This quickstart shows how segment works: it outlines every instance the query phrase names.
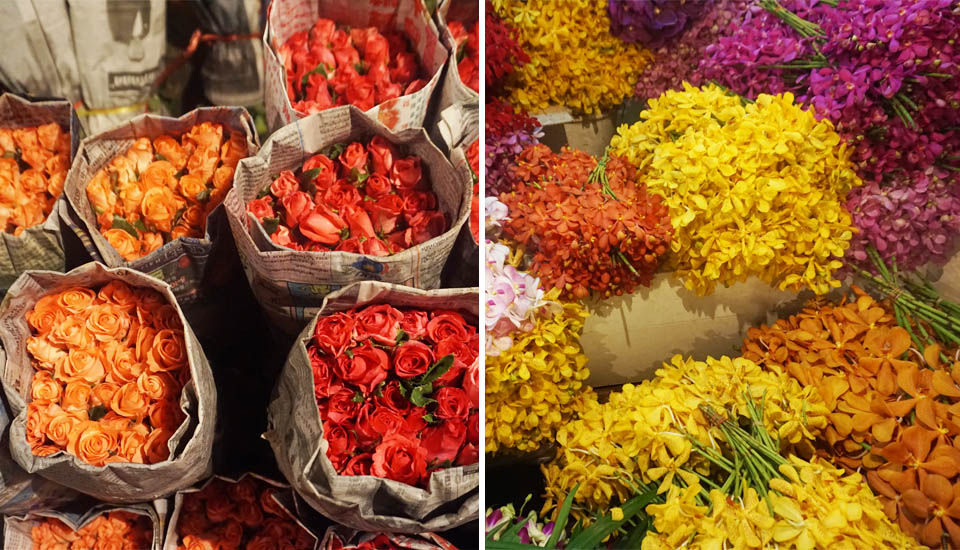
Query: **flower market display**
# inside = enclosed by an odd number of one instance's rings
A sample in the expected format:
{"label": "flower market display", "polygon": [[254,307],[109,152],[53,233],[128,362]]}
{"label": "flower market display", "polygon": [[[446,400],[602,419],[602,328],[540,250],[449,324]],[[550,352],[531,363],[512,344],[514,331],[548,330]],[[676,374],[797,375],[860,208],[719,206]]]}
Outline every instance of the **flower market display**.
{"label": "flower market display", "polygon": [[144,549],[152,547],[153,529],[149,517],[124,511],[112,511],[99,516],[81,528],[75,531],[58,519],[46,518],[32,529],[31,534],[34,548],[38,550],[58,549],[69,550],[95,550],[111,548],[126,550]]}
{"label": "flower market display", "polygon": [[476,365],[479,334],[457,311],[397,309],[387,305],[377,305],[323,317],[317,323],[313,340],[307,348],[313,374],[315,393],[328,446],[326,453],[338,474],[373,476],[391,479],[415,486],[424,486],[434,470],[450,466],[475,464],[478,459],[479,370]]}
{"label": "flower market display", "polygon": [[170,241],[182,237],[201,237],[205,234],[207,217],[221,203],[232,185],[235,168],[240,160],[248,155],[247,140],[243,133],[230,131],[219,124],[204,122],[178,137],[170,136],[137,139],[124,154],[113,158],[106,167],[98,171],[85,186],[86,195],[96,215],[96,226],[112,247],[127,261],[133,261],[157,250]]}
{"label": "flower market display", "polygon": [[380,103],[418,91],[426,85],[420,63],[406,36],[398,32],[388,31],[382,32],[375,27],[353,28],[338,24],[333,20],[321,17],[315,21],[310,29],[292,34],[277,50],[286,75],[286,92],[294,109],[303,115],[342,105],[353,105],[363,110],[369,110]]}
{"label": "flower market display", "polygon": [[379,136],[375,136],[363,143],[340,144],[307,160],[297,174],[289,170],[282,171],[260,197],[249,202],[247,208],[261,223],[264,230],[275,244],[296,250],[320,251],[331,250],[386,256],[425,242],[445,232],[449,222],[437,206],[437,198],[417,156],[404,156],[398,148]]}
{"label": "flower market display", "polygon": [[63,186],[70,163],[70,134],[57,123],[49,123],[39,126],[14,129],[0,129],[0,180],[3,190],[0,194],[0,224],[6,233],[18,236],[27,228],[41,224],[49,215],[63,190]]}

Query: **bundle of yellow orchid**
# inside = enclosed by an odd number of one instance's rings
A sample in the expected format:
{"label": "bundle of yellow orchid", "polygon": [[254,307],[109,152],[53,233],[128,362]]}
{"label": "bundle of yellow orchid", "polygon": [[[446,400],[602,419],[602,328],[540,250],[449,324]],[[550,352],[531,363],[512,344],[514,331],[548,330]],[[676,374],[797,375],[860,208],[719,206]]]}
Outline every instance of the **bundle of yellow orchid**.
{"label": "bundle of yellow orchid", "polygon": [[747,398],[764,402],[764,423],[770,432],[778,435],[783,445],[812,453],[811,443],[827,423],[825,408],[815,389],[802,387],[787,375],[765,371],[752,361],[741,358],[707,358],[706,362],[684,359],[678,355],[656,372],[656,377],[638,385],[626,384],[603,404],[591,399],[579,418],[559,429],[556,436],[561,449],[556,459],[542,467],[546,480],[546,510],[556,505],[579,483],[573,510],[575,517],[587,519],[591,511],[606,510],[635,494],[634,480],[659,483],[659,493],[665,493],[674,485],[689,485],[711,470],[709,462],[694,452],[694,444],[710,449],[721,449],[722,439],[711,433],[710,425],[699,409],[702,404],[732,412],[741,417],[749,417]]}
{"label": "bundle of yellow orchid", "polygon": [[850,215],[844,208],[847,192],[862,183],[854,172],[849,153],[829,120],[817,121],[812,111],[800,108],[790,93],[776,96],[761,94],[754,103],[743,105],[740,99],[713,85],[695,89],[685,82],[683,91],[668,91],[650,102],[637,124],[621,126],[611,142],[612,152],[628,158],[646,174],[648,189],[663,196],[669,207],[675,234],[671,245],[680,276],[684,278],[686,287],[702,295],[712,293],[718,283],[726,285],[755,276],[782,289],[799,290],[807,287],[820,295],[841,284],[833,276],[854,232]]}
{"label": "bundle of yellow orchid", "polygon": [[[487,355],[485,359],[485,397],[487,421],[485,425],[486,452],[495,453],[504,448],[511,448],[521,451],[535,451],[545,441],[553,441],[555,432],[577,416],[584,407],[584,401],[596,401],[595,393],[583,382],[589,375],[579,338],[587,312],[579,303],[561,303],[561,308],[544,308],[531,331],[515,333],[512,347],[495,355]],[[553,289],[543,296],[545,301],[556,301],[560,290]]]}
{"label": "bundle of yellow orchid", "polygon": [[581,113],[596,113],[618,105],[633,94],[633,87],[642,71],[653,58],[652,54],[638,45],[627,43],[611,35],[607,0],[586,0],[574,2],[567,0],[492,0],[493,5],[498,15],[513,26],[519,44],[530,60],[512,76],[506,87],[510,94],[510,102],[526,111],[533,112],[541,111],[552,105],[561,105]]}

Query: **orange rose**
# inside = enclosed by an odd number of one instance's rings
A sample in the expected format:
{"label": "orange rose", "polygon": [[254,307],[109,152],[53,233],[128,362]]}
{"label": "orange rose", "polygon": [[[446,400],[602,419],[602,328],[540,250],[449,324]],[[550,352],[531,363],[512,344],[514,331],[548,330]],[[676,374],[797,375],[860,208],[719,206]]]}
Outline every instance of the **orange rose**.
{"label": "orange rose", "polygon": [[219,161],[218,149],[196,149],[187,162],[187,169],[189,174],[196,175],[205,184],[211,180]]}
{"label": "orange rose", "polygon": [[51,123],[40,125],[36,128],[37,137],[40,145],[48,150],[53,151],[57,150],[57,143],[62,132],[60,125],[52,121]]}
{"label": "orange rose", "polygon": [[159,428],[153,430],[144,444],[144,454],[146,458],[146,463],[153,464],[167,460],[170,455],[170,451],[168,443],[174,432],[168,430]]}
{"label": "orange rose", "polygon": [[84,381],[90,384],[95,384],[101,381],[106,374],[100,351],[94,348],[88,349],[71,349],[66,360],[59,362],[55,368],[55,375],[58,381],[67,382]]}
{"label": "orange rose", "polygon": [[55,198],[59,197],[63,190],[66,175],[66,171],[61,171],[50,175],[48,182],[46,191],[53,197]]}
{"label": "orange rose", "polygon": [[136,383],[130,382],[121,386],[113,395],[110,404],[110,408],[120,416],[141,419],[147,414],[149,403],[148,397],[139,390]]}
{"label": "orange rose", "polygon": [[69,168],[69,156],[67,155],[56,154],[50,157],[47,161],[44,167],[44,171],[47,176],[52,177],[53,175],[66,172]]}
{"label": "orange rose", "polygon": [[46,161],[54,154],[41,147],[37,144],[36,146],[26,147],[21,147],[21,159],[36,170],[41,170],[44,168]]}
{"label": "orange rose", "polygon": [[152,145],[150,139],[145,137],[140,137],[132,144],[123,158],[127,159],[131,166],[135,168],[137,172],[142,174],[154,160],[154,154]]}
{"label": "orange rose", "polygon": [[186,174],[180,178],[177,189],[182,196],[186,198],[189,203],[197,203],[201,201],[198,195],[207,190],[206,184],[201,180],[199,176],[192,174]]}
{"label": "orange rose", "polygon": [[176,175],[178,171],[173,164],[167,161],[160,160],[151,162],[141,174],[141,180],[143,183],[146,191],[158,188],[166,188],[172,191],[177,188],[177,180]]}
{"label": "orange rose", "polygon": [[137,386],[140,391],[152,400],[171,399],[176,399],[179,395],[181,387],[174,377],[165,372],[154,374],[147,372],[142,372],[136,381]]}
{"label": "orange rose", "polygon": [[172,399],[166,399],[157,402],[151,405],[149,415],[151,425],[156,429],[164,429],[170,431],[171,433],[176,431],[187,417],[176,401]]}
{"label": "orange rose", "polygon": [[73,287],[59,293],[57,304],[67,312],[76,314],[83,312],[92,305],[96,297],[96,293],[88,288],[80,287]]}
{"label": "orange rose", "polygon": [[111,246],[127,261],[133,261],[141,257],[140,244],[138,239],[126,231],[121,229],[109,229],[102,234]]}
{"label": "orange rose", "polygon": [[26,440],[32,447],[37,447],[46,443],[46,429],[51,419],[49,412],[50,405],[30,402],[27,409],[27,414],[25,426]]}
{"label": "orange rose", "polygon": [[111,402],[114,395],[118,390],[120,386],[117,383],[103,382],[92,388],[91,397],[91,404],[95,406],[102,406],[109,408]]}
{"label": "orange rose", "polygon": [[119,415],[111,410],[106,413],[98,422],[105,431],[109,431],[117,433],[118,435],[125,430],[129,429],[134,422],[130,418]]}
{"label": "orange rose", "polygon": [[120,384],[135,381],[140,374],[145,370],[146,366],[143,362],[137,360],[134,350],[128,347],[123,343],[114,341],[103,344],[103,355],[107,372],[106,378],[108,382]]}
{"label": "orange rose", "polygon": [[177,330],[163,329],[156,334],[147,358],[147,368],[152,372],[164,372],[178,369],[187,364],[186,348],[183,331]]}
{"label": "orange rose", "polygon": [[153,319],[154,325],[161,329],[182,330],[182,323],[179,314],[174,306],[168,304],[157,309]]}
{"label": "orange rose", "polygon": [[200,238],[203,236],[202,232],[198,228],[181,223],[174,227],[170,233],[171,239],[176,239],[184,237],[189,238]]}
{"label": "orange rose", "polygon": [[42,193],[46,190],[47,184],[47,179],[40,170],[28,169],[21,173],[19,183],[22,192],[32,194],[37,194]]}
{"label": "orange rose", "polygon": [[78,424],[88,420],[86,413],[81,414],[69,413],[61,410],[60,414],[53,415],[50,421],[45,432],[47,437],[55,444],[64,449],[68,443],[69,435]]}
{"label": "orange rose", "polygon": [[137,298],[132,288],[124,282],[119,280],[113,280],[102,287],[98,293],[98,297],[101,301],[112,304],[122,311],[129,313],[133,311],[137,302]]}
{"label": "orange rose", "polygon": [[215,189],[220,190],[228,190],[232,184],[234,179],[235,169],[234,167],[224,165],[217,168],[214,173],[213,182]]}
{"label": "orange rose", "polygon": [[27,350],[32,356],[34,360],[34,366],[39,369],[50,370],[54,370],[57,363],[66,358],[67,352],[51,344],[46,338],[33,336],[27,338],[26,344]]}
{"label": "orange rose", "polygon": [[185,210],[181,219],[181,224],[185,224],[193,228],[203,229],[206,215],[206,213],[203,207],[199,205],[193,205]]}
{"label": "orange rose", "polygon": [[185,535],[182,539],[180,548],[184,550],[218,550],[220,545],[215,545],[213,541],[204,536]]}
{"label": "orange rose", "polygon": [[230,168],[235,168],[240,160],[248,156],[248,150],[245,133],[239,132],[231,132],[230,139],[220,148],[220,155],[222,164]]}
{"label": "orange rose", "polygon": [[34,447],[33,446],[31,450],[33,455],[40,457],[46,457],[62,451],[61,447],[54,445],[45,445],[47,444]]}
{"label": "orange rose", "polygon": [[105,304],[91,307],[88,311],[89,315],[86,322],[86,327],[93,335],[95,339],[101,342],[107,342],[117,340],[123,340],[130,326],[130,319],[129,315],[112,305]]}
{"label": "orange rose", "polygon": [[90,347],[94,339],[85,326],[85,320],[78,316],[71,316],[66,318],[54,327],[47,337],[51,344],[61,347],[66,347],[82,349]]}
{"label": "orange rose", "polygon": [[114,212],[118,199],[117,195],[114,193],[112,183],[108,175],[104,170],[100,170],[96,174],[87,184],[86,189],[86,193],[89,201],[96,214],[110,213]]}
{"label": "orange rose", "polygon": [[152,141],[157,154],[162,156],[168,161],[179,171],[183,169],[186,163],[187,156],[184,150],[180,145],[177,140],[169,136],[159,136]]}
{"label": "orange rose", "polygon": [[132,179],[118,185],[118,193],[123,212],[127,213],[139,211],[138,210],[146,190],[146,186],[141,180]]}
{"label": "orange rose", "polygon": [[153,187],[146,192],[141,203],[141,211],[145,220],[154,227],[163,232],[169,232],[172,228],[172,222],[177,210],[177,204],[172,191],[166,187]]}
{"label": "orange rose", "polygon": [[110,180],[115,185],[122,185],[131,181],[137,179],[137,166],[135,161],[123,156],[112,158],[105,168],[106,173]]}
{"label": "orange rose", "polygon": [[31,399],[39,404],[49,404],[59,402],[63,389],[61,385],[46,371],[38,371],[33,377],[31,389]]}
{"label": "orange rose", "polygon": [[219,152],[224,130],[222,125],[215,123],[207,122],[203,122],[190,129],[190,131],[183,135],[183,140],[193,142],[197,149],[212,149]]}
{"label": "orange rose", "polygon": [[141,251],[144,256],[153,252],[161,248],[164,244],[162,233],[156,232],[141,233]]}
{"label": "orange rose", "polygon": [[102,466],[116,450],[118,445],[117,435],[113,432],[104,430],[96,421],[85,421],[77,424],[68,436],[67,452],[75,456],[79,459],[93,466]]}
{"label": "orange rose", "polygon": [[82,381],[68,383],[65,387],[61,401],[61,407],[68,412],[78,412],[86,413],[88,410],[92,392],[91,387],[86,383]]}
{"label": "orange rose", "polygon": [[[135,346],[136,358],[140,361],[147,361],[152,345],[158,331],[147,325],[140,326]],[[141,313],[142,322],[152,322],[152,314],[148,313],[149,319],[144,319]],[[141,307],[138,303],[138,313],[140,315]]]}
{"label": "orange rose", "polygon": [[26,318],[30,326],[39,333],[43,334],[49,331],[66,316],[58,302],[59,295],[54,294],[45,296],[39,299],[32,310],[26,314]]}
{"label": "orange rose", "polygon": [[0,152],[5,153],[9,152],[14,153],[16,152],[16,145],[13,136],[13,129],[0,129]]}
{"label": "orange rose", "polygon": [[148,427],[141,423],[135,423],[132,427],[121,432],[118,456],[122,457],[127,461],[141,464],[145,462],[145,457],[143,451],[143,447],[148,437],[150,431]]}

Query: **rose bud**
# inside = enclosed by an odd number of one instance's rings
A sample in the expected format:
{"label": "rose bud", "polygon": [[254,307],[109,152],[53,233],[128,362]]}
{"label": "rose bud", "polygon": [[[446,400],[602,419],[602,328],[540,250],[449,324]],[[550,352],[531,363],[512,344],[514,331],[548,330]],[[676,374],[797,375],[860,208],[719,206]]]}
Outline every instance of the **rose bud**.
{"label": "rose bud", "polygon": [[377,175],[388,175],[393,167],[394,149],[390,142],[381,136],[375,136],[370,139],[367,147],[372,163],[373,173]]}
{"label": "rose bud", "polygon": [[316,242],[326,244],[333,244],[338,243],[341,239],[341,231],[347,227],[346,222],[338,215],[325,205],[321,203],[315,205],[311,211],[305,213],[299,221],[299,229],[302,234],[309,239]]}
{"label": "rose bud", "polygon": [[391,80],[405,86],[413,81],[418,71],[417,61],[415,55],[409,52],[404,52],[396,55],[390,65],[390,72]]}
{"label": "rose bud", "polygon": [[378,173],[375,173],[366,180],[364,189],[367,195],[374,199],[379,199],[389,194],[393,188],[390,180],[386,177]]}
{"label": "rose bud", "polygon": [[364,60],[368,65],[372,66],[385,64],[389,62],[389,43],[385,37],[378,33],[369,37],[364,48]]}
{"label": "rose bud", "polygon": [[375,202],[370,208],[374,229],[380,233],[389,234],[395,229],[398,219],[403,210],[405,204],[403,199],[399,196],[394,194],[388,194]]}
{"label": "rose bud", "polygon": [[375,100],[375,91],[373,83],[361,76],[356,76],[351,82],[346,95],[348,102],[353,105],[364,111],[370,110],[376,105]]}
{"label": "rose bud", "polygon": [[378,83],[376,86],[376,90],[375,99],[378,104],[394,99],[402,95],[403,89],[399,84],[391,83],[386,83],[382,84]]}
{"label": "rose bud", "polygon": [[336,29],[336,24],[332,19],[320,18],[314,24],[309,33],[309,41],[321,44],[325,46],[329,44]]}
{"label": "rose bud", "polygon": [[313,201],[307,193],[298,190],[284,197],[279,201],[285,210],[284,223],[291,229],[296,228],[299,222],[300,217],[305,213],[313,209],[314,205]]}
{"label": "rose bud", "polygon": [[363,245],[362,238],[358,236],[353,236],[339,243],[334,250],[338,251],[360,254],[363,254]]}
{"label": "rose bud", "polygon": [[293,173],[294,172],[287,170],[281,172],[277,179],[270,185],[270,191],[277,199],[281,199],[289,194],[299,190],[299,181]]}
{"label": "rose bud", "polygon": [[361,236],[369,239],[376,237],[369,215],[363,208],[352,204],[343,206],[343,216],[349,225],[350,231],[352,236]]}
{"label": "rose bud", "polygon": [[360,59],[359,54],[355,48],[351,46],[346,46],[332,50],[337,63],[337,67],[353,66],[359,63]]}
{"label": "rose bud", "polygon": [[271,241],[280,246],[289,247],[293,242],[290,230],[285,226],[279,225],[272,235],[270,235]]}
{"label": "rose bud", "polygon": [[459,421],[446,421],[439,424],[428,427],[424,432],[421,440],[423,448],[427,451],[428,460],[444,461],[448,460],[452,462],[457,456],[466,439],[466,429],[463,423]]}
{"label": "rose bud", "polygon": [[314,169],[319,169],[319,171],[312,181],[318,190],[324,190],[336,182],[337,177],[334,161],[322,154],[316,154],[306,161],[302,168],[302,172],[306,173]]}
{"label": "rose bud", "polygon": [[393,434],[383,439],[374,452],[372,474],[378,477],[393,479],[411,485],[417,485],[426,476],[426,450],[421,447],[414,441],[399,434]]}
{"label": "rose bud", "polygon": [[264,196],[264,197],[250,201],[247,206],[247,210],[255,216],[259,220],[275,217],[274,210],[272,206],[273,199],[269,196]]}
{"label": "rose bud", "polygon": [[343,166],[345,172],[345,176],[349,176],[352,171],[356,169],[359,174],[367,173],[368,154],[362,143],[357,142],[351,142],[337,159]]}
{"label": "rose bud", "polygon": [[393,253],[386,243],[378,238],[370,238],[362,243],[362,249],[363,253],[370,256],[379,257],[391,255]]}
{"label": "rose bud", "polygon": [[445,217],[442,212],[434,211],[422,211],[407,220],[413,231],[413,239],[414,245],[423,243],[442,234],[446,227],[446,222]]}
{"label": "rose bud", "polygon": [[314,63],[313,71],[318,66],[322,64],[324,67],[324,71],[318,71],[321,73],[325,72],[328,73],[332,72],[336,66],[336,59],[332,50],[331,50],[325,45],[317,42],[313,42],[310,47],[310,62]]}
{"label": "rose bud", "polygon": [[391,168],[390,174],[392,182],[398,189],[405,190],[411,190],[421,181],[422,175],[421,161],[419,157],[407,157],[407,158],[396,160]]}

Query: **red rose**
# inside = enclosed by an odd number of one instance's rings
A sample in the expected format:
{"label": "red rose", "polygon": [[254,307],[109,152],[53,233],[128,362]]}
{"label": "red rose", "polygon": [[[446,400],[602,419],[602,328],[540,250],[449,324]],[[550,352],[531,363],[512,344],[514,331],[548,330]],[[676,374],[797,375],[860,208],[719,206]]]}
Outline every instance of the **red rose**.
{"label": "red rose", "polygon": [[390,359],[382,349],[367,345],[354,348],[351,357],[344,354],[337,357],[337,372],[343,380],[349,382],[362,389],[365,394],[372,393],[375,386],[386,379]]}
{"label": "red rose", "polygon": [[398,434],[394,434],[384,438],[374,451],[371,473],[378,477],[394,480],[416,486],[426,476],[426,450],[420,447],[417,442]]}
{"label": "red rose", "polygon": [[396,231],[388,235],[388,242],[393,244],[401,250],[409,248],[414,245],[413,236],[413,230],[409,228],[408,229]]}
{"label": "red rose", "polygon": [[302,168],[302,172],[306,173],[314,169],[319,169],[318,173],[312,180],[318,190],[324,190],[332,185],[336,180],[336,169],[333,161],[323,154],[316,154],[306,161]]}
{"label": "red rose", "polygon": [[405,343],[398,347],[394,354],[394,369],[396,376],[405,379],[409,379],[424,374],[436,360],[433,352],[430,347],[423,343],[418,341],[413,340]]}
{"label": "red rose", "polygon": [[318,349],[314,346],[311,346],[308,352],[311,362],[315,395],[318,399],[330,397],[333,386],[331,385],[334,363],[332,357],[327,355],[319,355]]}
{"label": "red rose", "polygon": [[369,338],[379,343],[387,345],[395,345],[402,313],[386,303],[381,305],[369,306],[361,310],[356,315],[357,337],[358,343]]}
{"label": "red rose", "polygon": [[205,506],[207,517],[211,522],[218,523],[228,520],[234,513],[235,509],[235,505],[225,492],[216,492],[209,497],[206,501]]}
{"label": "red rose", "polygon": [[435,380],[434,385],[435,387],[444,386],[453,386],[457,387],[461,385],[461,377],[467,368],[455,360],[454,364],[442,375]]}
{"label": "red rose", "polygon": [[371,453],[364,453],[356,455],[347,462],[342,472],[339,473],[342,475],[370,475],[371,473],[373,462],[373,458]]}
{"label": "red rose", "polygon": [[389,43],[385,37],[378,33],[368,38],[364,47],[364,61],[371,66],[384,64],[389,61]]}
{"label": "red rose", "polygon": [[409,411],[404,418],[404,423],[400,431],[401,435],[414,439],[419,438],[420,434],[425,430],[428,425],[422,417],[428,413],[425,407],[417,407],[411,406]]}
{"label": "red rose", "polygon": [[421,211],[435,210],[437,207],[437,202],[435,194],[429,191],[400,191],[399,194],[404,200],[404,204],[403,211],[406,216],[412,216]]}
{"label": "red rose", "polygon": [[389,194],[380,198],[370,207],[373,225],[376,230],[382,233],[390,233],[395,229],[399,217],[405,205],[404,201],[399,195],[393,194]]}
{"label": "red rose", "polygon": [[[328,74],[334,70],[336,66],[336,59],[333,53],[326,45],[319,42],[313,42],[310,46],[309,50],[310,56],[310,61],[314,66],[309,70],[313,70],[317,67],[322,64],[325,70]],[[321,72],[316,74],[323,74]]]}
{"label": "red rose", "polygon": [[[389,70],[386,64],[371,65],[366,74],[367,79],[375,85],[379,95],[381,88],[393,85],[393,84],[390,80],[390,75]],[[396,85],[398,89],[401,86]],[[398,93],[403,90],[401,88]]]}
{"label": "red rose", "polygon": [[427,332],[428,336],[433,343],[438,343],[449,338],[454,338],[462,342],[469,341],[472,331],[468,329],[466,323],[461,314],[453,311],[446,311],[436,310],[432,314],[427,326]]}
{"label": "red rose", "polygon": [[378,105],[401,96],[403,91],[402,87],[398,84],[386,82],[384,83],[376,83],[375,88],[376,92],[374,97]]}
{"label": "red rose", "polygon": [[316,42],[324,45],[329,44],[336,29],[336,23],[332,20],[324,18],[319,18],[314,24],[309,33],[309,38],[311,42]]}
{"label": "red rose", "polygon": [[479,366],[477,361],[475,361],[464,371],[463,389],[471,403],[471,408],[478,409],[480,405],[479,392]]}
{"label": "red rose", "polygon": [[431,211],[421,211],[407,218],[407,222],[413,230],[413,239],[414,245],[426,242],[442,234],[446,229],[446,219],[443,213],[435,210]]}
{"label": "red rose", "polygon": [[404,420],[402,416],[392,409],[385,407],[380,407],[373,410],[369,417],[369,423],[372,430],[382,437],[384,437],[399,432],[403,426]]}
{"label": "red rose", "polygon": [[403,95],[408,95],[416,92],[422,89],[427,85],[427,81],[423,79],[418,79],[411,82],[405,89]]}
{"label": "red rose", "polygon": [[342,213],[344,217],[349,225],[351,236],[358,236],[369,239],[377,237],[368,213],[361,207],[353,204],[343,205]]}
{"label": "red rose", "polygon": [[411,190],[420,182],[422,177],[421,168],[421,161],[419,157],[409,157],[396,160],[391,168],[390,174],[392,183],[400,190]]}
{"label": "red rose", "polygon": [[345,387],[341,387],[337,392],[331,395],[328,402],[327,419],[336,424],[353,424],[360,412],[361,404],[355,401],[355,392]]}
{"label": "red rose", "polygon": [[248,527],[256,527],[263,523],[263,511],[258,505],[250,502],[239,502],[237,506],[234,516],[235,519]]}
{"label": "red rose", "polygon": [[296,228],[299,222],[300,217],[309,211],[313,209],[314,205],[313,201],[307,193],[298,190],[288,194],[279,201],[285,210],[284,223],[291,228]]}
{"label": "red rose", "polygon": [[415,78],[418,72],[418,65],[415,54],[408,52],[403,52],[394,56],[393,60],[390,64],[390,75],[392,80],[399,83],[404,87]]}
{"label": "red rose", "polygon": [[287,195],[299,190],[299,182],[293,172],[288,170],[283,170],[270,186],[270,191],[277,199],[281,199]]}
{"label": "red rose", "polygon": [[342,465],[353,451],[355,447],[355,442],[353,437],[349,432],[345,426],[328,422],[324,422],[323,427],[324,437],[328,443],[327,455],[334,464],[335,467],[338,471],[342,468],[337,467],[338,463]]}
{"label": "red rose", "polygon": [[364,111],[372,109],[376,104],[375,88],[373,83],[364,76],[357,76],[351,82],[346,95],[349,103]]}
{"label": "red rose", "polygon": [[472,412],[466,424],[467,430],[467,441],[472,444],[479,445],[479,431],[480,429],[479,412]]}
{"label": "red rose", "polygon": [[456,466],[467,466],[478,463],[479,459],[479,455],[478,446],[473,443],[467,443],[460,452],[460,453],[454,462]]}
{"label": "red rose", "polygon": [[373,168],[373,174],[388,176],[393,165],[394,149],[391,143],[381,136],[378,135],[371,138],[367,146]]}
{"label": "red rose", "polygon": [[472,363],[471,354],[469,350],[469,341],[459,339],[455,337],[449,337],[435,344],[434,350],[438,357],[442,357],[448,355],[454,355],[454,364],[462,369],[466,369],[468,362]]}
{"label": "red rose", "polygon": [[334,250],[338,251],[359,254],[363,254],[363,243],[361,237],[357,236],[354,236],[339,243]]}
{"label": "red rose", "polygon": [[411,405],[408,399],[402,393],[398,382],[394,380],[390,382],[382,388],[380,397],[376,397],[376,402],[380,408],[388,408],[399,413],[404,413],[410,409]]}
{"label": "red rose", "polygon": [[455,387],[446,386],[441,388],[434,393],[434,397],[437,402],[437,416],[446,420],[458,420],[462,423],[469,417],[471,404],[470,400],[463,390]]}
{"label": "red rose", "polygon": [[369,238],[362,243],[362,252],[367,255],[377,257],[387,256],[393,253],[385,242],[380,239],[375,237],[376,238]]}
{"label": "red rose", "polygon": [[355,319],[352,314],[344,313],[336,313],[328,316],[319,318],[317,322],[313,340],[320,350],[324,353],[335,357],[341,355],[352,342],[355,326]]}
{"label": "red rose", "polygon": [[359,410],[356,416],[355,428],[354,428],[358,441],[358,446],[362,449],[370,448],[376,445],[381,439],[381,434],[375,430],[371,424],[371,416],[376,406],[370,402],[366,402]]}
{"label": "red rose", "polygon": [[325,244],[335,244],[341,240],[341,231],[347,227],[346,222],[337,214],[324,204],[318,202],[312,210],[304,214],[299,221],[299,230],[304,236],[313,241]]}
{"label": "red rose", "polygon": [[332,208],[340,210],[349,205],[359,204],[363,200],[357,188],[343,180],[339,181],[322,192],[318,191],[315,202],[323,202]]}
{"label": "red rose", "polygon": [[355,48],[351,46],[343,46],[345,47],[334,48],[333,53],[337,63],[337,67],[353,66],[359,63],[360,59],[359,54]]}
{"label": "red rose", "polygon": [[359,27],[355,28],[350,28],[349,35],[352,43],[359,51],[363,51],[368,40],[373,35],[379,33],[376,27]]}
{"label": "red rose", "polygon": [[355,78],[359,76],[357,72],[353,66],[342,66],[337,69],[335,74],[328,81],[333,88],[338,97],[338,104],[345,104],[347,91]]}
{"label": "red rose", "polygon": [[358,173],[367,173],[368,154],[362,143],[356,142],[351,142],[341,154],[338,159],[344,168],[345,176],[347,178],[355,168]]}
{"label": "red rose", "polygon": [[330,95],[327,78],[319,73],[313,73],[308,78],[305,94],[306,100],[312,102],[315,108],[322,110],[333,106],[333,101]]}
{"label": "red rose", "polygon": [[331,34],[330,43],[330,48],[335,49],[345,47],[351,45],[351,40],[349,34],[345,31],[341,29],[337,29]]}
{"label": "red rose", "polygon": [[247,206],[247,210],[255,216],[259,220],[266,218],[272,218],[276,216],[272,205],[273,199],[268,195],[259,199],[255,199],[250,201]]}
{"label": "red rose", "polygon": [[402,312],[401,327],[408,335],[411,339],[416,340],[423,338],[426,334],[426,329],[429,319],[427,312],[416,310],[406,310]]}
{"label": "red rose", "polygon": [[386,177],[377,173],[374,173],[366,180],[364,188],[367,195],[374,199],[379,199],[389,194],[393,188],[390,180]]}
{"label": "red rose", "polygon": [[291,245],[295,244],[289,229],[285,226],[279,225],[275,231],[270,236],[271,241],[280,246],[287,247],[291,247]]}
{"label": "red rose", "polygon": [[466,439],[466,429],[463,423],[458,421],[446,421],[426,428],[421,439],[421,443],[427,454],[427,460],[441,462],[445,460],[454,461]]}
{"label": "red rose", "polygon": [[462,83],[475,91],[479,91],[479,67],[475,60],[465,57],[458,65],[458,74]]}

